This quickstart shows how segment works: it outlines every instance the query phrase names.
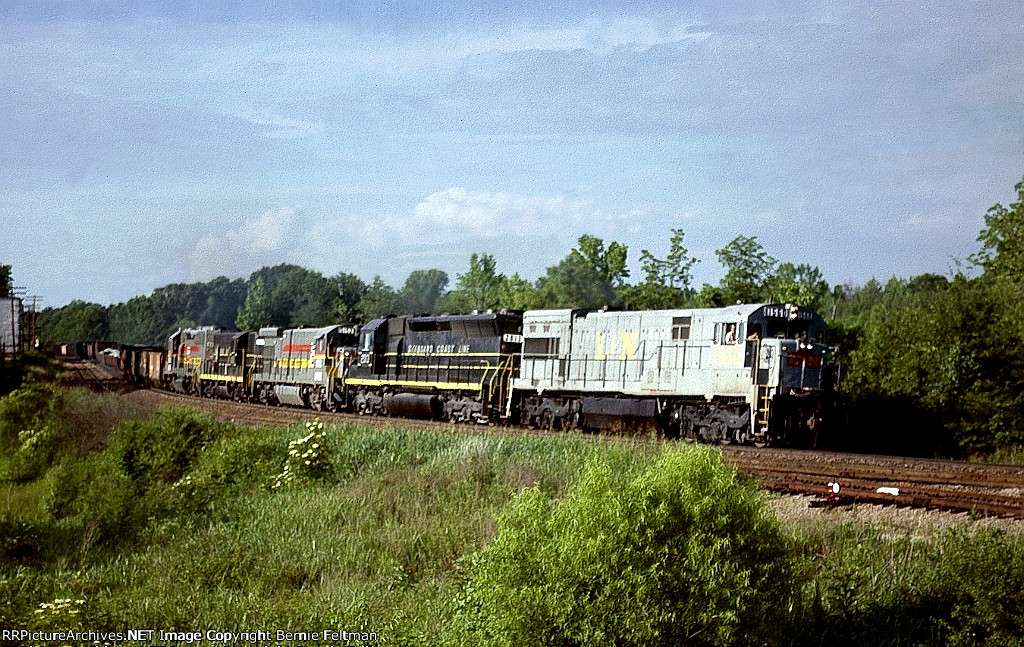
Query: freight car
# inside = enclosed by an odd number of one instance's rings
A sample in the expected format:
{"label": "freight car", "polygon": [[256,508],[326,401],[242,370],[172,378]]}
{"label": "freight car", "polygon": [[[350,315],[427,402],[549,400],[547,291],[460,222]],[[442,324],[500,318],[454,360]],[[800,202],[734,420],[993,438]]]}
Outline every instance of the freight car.
{"label": "freight car", "polygon": [[820,316],[807,308],[777,304],[756,304],[710,309],[619,312],[574,310],[549,310],[525,312],[523,351],[520,370],[512,385],[519,421],[544,428],[607,428],[622,425],[649,424],[690,441],[765,445],[786,439],[792,442],[817,426],[826,325]]}
{"label": "freight car", "polygon": [[[158,387],[163,385],[163,374],[165,350],[159,347],[124,345],[119,345],[116,350],[116,357],[117,367],[129,382],[140,386],[151,387]],[[112,352],[107,356],[113,358],[115,354]]]}

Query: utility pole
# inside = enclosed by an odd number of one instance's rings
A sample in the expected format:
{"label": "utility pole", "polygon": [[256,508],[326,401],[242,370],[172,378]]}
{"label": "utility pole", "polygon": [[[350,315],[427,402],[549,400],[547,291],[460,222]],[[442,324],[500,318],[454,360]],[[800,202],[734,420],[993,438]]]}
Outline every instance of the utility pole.
{"label": "utility pole", "polygon": [[24,353],[23,334],[24,323],[23,318],[24,310],[23,305],[23,301],[27,293],[27,288],[12,286],[10,291],[11,301],[11,317],[13,344],[12,352],[16,357]]}
{"label": "utility pole", "polygon": [[30,297],[26,296],[26,300],[31,299],[31,304],[28,311],[29,317],[29,343],[32,348],[38,348],[37,316],[39,311],[38,304],[45,298],[40,295],[33,295]]}

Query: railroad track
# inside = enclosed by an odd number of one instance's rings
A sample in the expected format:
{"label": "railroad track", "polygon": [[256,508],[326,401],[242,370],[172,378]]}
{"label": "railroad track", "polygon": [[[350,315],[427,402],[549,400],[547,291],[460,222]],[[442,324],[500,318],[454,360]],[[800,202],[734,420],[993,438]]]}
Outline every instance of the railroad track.
{"label": "railroad track", "polygon": [[[839,505],[862,502],[976,513],[986,515],[1024,518],[1024,467],[928,459],[788,450],[768,451],[727,446],[723,453],[737,469],[756,478],[768,489],[775,491],[817,495],[820,505]],[[833,489],[832,484],[838,484],[838,493]]]}
{"label": "railroad track", "polygon": [[129,388],[121,375],[116,369],[94,362],[82,360],[64,361],[64,366],[68,373],[65,379],[65,385],[75,387],[83,387],[95,392],[102,393],[116,392],[123,393]]}
{"label": "railroad track", "polygon": [[[722,447],[725,458],[741,472],[757,479],[768,490],[784,493],[814,495],[819,505],[844,505],[854,503],[870,503],[977,513],[984,515],[1024,518],[1024,467],[928,459],[771,448],[766,449],[738,446]],[[343,422],[406,427],[412,429],[454,430],[463,428],[478,433],[506,433],[508,428],[454,425],[450,422],[376,417],[345,413],[317,412],[300,408],[276,407],[223,400],[213,400],[156,390],[146,390],[144,396],[159,404],[183,404],[204,410],[219,418],[239,424],[256,425],[296,424],[317,417],[327,422]],[[88,362],[80,362],[88,366],[76,369],[81,377],[93,376],[101,381],[104,389],[111,390],[115,378],[109,374],[113,369]],[[552,433],[518,429],[514,433]],[[838,483],[839,493],[831,490],[830,485]],[[594,435],[595,440],[608,438]]]}

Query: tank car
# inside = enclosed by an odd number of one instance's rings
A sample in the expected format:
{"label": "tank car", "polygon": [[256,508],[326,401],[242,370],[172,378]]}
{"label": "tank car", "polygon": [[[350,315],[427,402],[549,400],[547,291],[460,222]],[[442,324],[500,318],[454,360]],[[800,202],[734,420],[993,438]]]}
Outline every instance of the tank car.
{"label": "tank car", "polygon": [[345,383],[349,393],[351,407],[358,413],[440,418],[461,422],[486,422],[507,416],[510,380],[518,370],[522,325],[522,313],[502,311],[464,315],[408,316],[374,319],[361,328],[357,361],[349,367]]}
{"label": "tank car", "polygon": [[543,310],[526,312],[523,321],[523,346],[519,375],[513,380],[511,405],[522,423],[547,428],[604,428],[648,424],[689,441],[765,444],[792,442],[815,427],[819,410],[826,325],[817,312],[789,304],[748,304],[723,308],[646,311]]}

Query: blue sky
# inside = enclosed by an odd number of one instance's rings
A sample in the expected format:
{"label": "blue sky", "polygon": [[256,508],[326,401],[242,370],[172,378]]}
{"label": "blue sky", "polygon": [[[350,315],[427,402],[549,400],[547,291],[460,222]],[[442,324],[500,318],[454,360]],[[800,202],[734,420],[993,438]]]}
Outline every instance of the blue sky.
{"label": "blue sky", "polygon": [[723,273],[713,252],[738,235],[755,235],[776,259],[820,266],[830,283],[947,272],[973,251],[988,206],[1009,202],[1024,171],[1024,56],[1020,55],[1024,18],[1019,2],[789,3],[610,3],[603,4],[382,2],[0,2],[0,262],[14,264],[14,280],[55,307],[77,299],[113,304],[169,283],[247,276],[262,265],[291,262],[328,274],[348,272],[400,286],[411,270],[441,268],[453,278],[467,268],[470,252],[493,253],[500,271],[534,279],[565,255],[583,232],[628,244],[635,278],[641,249],[664,256],[672,227],[683,228],[699,282],[716,282]]}

